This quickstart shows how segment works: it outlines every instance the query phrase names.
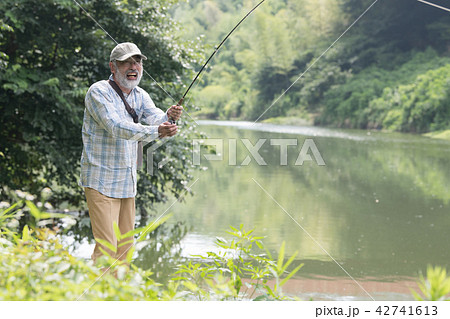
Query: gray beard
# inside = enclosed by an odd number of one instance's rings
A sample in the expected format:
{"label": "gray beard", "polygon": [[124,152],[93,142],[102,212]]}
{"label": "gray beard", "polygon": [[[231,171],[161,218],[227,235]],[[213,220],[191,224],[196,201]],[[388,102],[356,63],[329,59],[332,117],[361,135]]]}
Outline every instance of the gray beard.
{"label": "gray beard", "polygon": [[137,72],[138,73],[137,80],[131,81],[126,78],[126,74],[125,76],[120,73],[121,72],[116,72],[116,78],[119,85],[127,89],[131,90],[138,86],[142,77],[142,71],[141,73]]}

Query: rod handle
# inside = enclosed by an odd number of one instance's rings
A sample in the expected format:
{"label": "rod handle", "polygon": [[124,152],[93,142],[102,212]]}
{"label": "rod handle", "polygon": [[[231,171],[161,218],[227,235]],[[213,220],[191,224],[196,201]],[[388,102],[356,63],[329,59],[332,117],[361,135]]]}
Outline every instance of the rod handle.
{"label": "rod handle", "polygon": [[[178,101],[177,106],[181,106],[184,100],[184,98],[182,98]],[[171,118],[169,118],[169,122],[172,124],[176,124],[176,121]]]}

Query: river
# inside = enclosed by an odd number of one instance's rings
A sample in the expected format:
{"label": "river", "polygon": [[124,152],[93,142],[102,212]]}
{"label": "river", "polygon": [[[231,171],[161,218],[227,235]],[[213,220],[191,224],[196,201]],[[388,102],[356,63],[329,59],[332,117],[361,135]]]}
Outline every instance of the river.
{"label": "river", "polygon": [[[265,237],[264,242],[271,251],[276,252],[284,240],[288,256],[298,251],[296,263],[306,264],[286,286],[284,291],[304,299],[327,300],[412,300],[410,289],[417,290],[418,273],[425,271],[428,264],[450,267],[450,247],[448,240],[450,225],[450,142],[408,134],[260,124],[245,122],[201,121],[199,129],[209,136],[192,147],[198,151],[195,160],[207,169],[196,172],[192,187],[195,195],[187,197],[184,203],[169,202],[159,207],[159,211],[171,210],[173,221],[185,221],[190,230],[181,242],[182,254],[186,257],[215,250],[214,241],[216,237],[231,238],[226,232],[229,225],[236,227],[242,224],[248,229],[254,229],[256,235]],[[218,154],[208,158],[204,144],[211,144]]]}

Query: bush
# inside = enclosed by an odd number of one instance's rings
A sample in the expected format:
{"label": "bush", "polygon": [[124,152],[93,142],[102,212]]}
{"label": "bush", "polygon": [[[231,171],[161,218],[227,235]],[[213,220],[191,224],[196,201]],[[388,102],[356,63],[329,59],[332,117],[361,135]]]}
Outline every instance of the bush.
{"label": "bush", "polygon": [[[239,230],[233,227],[228,233],[234,237],[230,243],[221,238],[216,238],[216,246],[226,250],[219,253],[208,252],[206,256],[196,256],[204,262],[198,263],[190,262],[186,265],[181,265],[174,280],[179,281],[189,290],[192,297],[199,300],[214,299],[227,300],[246,299],[261,300],[277,300],[292,299],[283,295],[282,287],[304,264],[300,264],[288,273],[287,269],[293,262],[297,253],[294,254],[284,263],[285,242],[282,242],[277,261],[273,260],[269,252],[263,253],[264,247],[261,241],[262,237],[256,237],[251,235],[254,230],[246,231],[241,223]],[[274,279],[275,283],[271,286],[268,279]]]}
{"label": "bush", "polygon": [[342,85],[337,85],[326,92],[324,96],[322,112],[315,122],[320,124],[350,127],[355,128],[372,128],[385,129],[409,132],[425,132],[431,130],[442,130],[450,127],[450,112],[448,107],[450,100],[447,90],[449,82],[450,61],[448,57],[439,57],[434,50],[430,49],[423,52],[414,53],[404,64],[392,70],[384,69],[377,66],[370,67],[353,76]]}
{"label": "bush", "polygon": [[[8,208],[0,213],[0,300],[39,300],[43,301],[54,300],[158,300],[160,295],[159,287],[149,277],[150,273],[131,265],[131,270],[126,264],[120,263],[113,265],[108,273],[103,273],[101,269],[88,262],[71,256],[61,243],[57,235],[57,231],[42,227],[31,229],[26,225],[20,233],[11,228],[11,222],[22,213],[20,203]],[[39,212],[40,216],[35,216],[36,220],[40,221],[44,218],[52,218],[60,216],[41,213],[32,202],[27,201],[25,206],[35,213]],[[114,277],[109,273],[114,273]]]}
{"label": "bush", "polygon": [[[98,265],[74,257],[64,248],[59,239],[61,218],[69,218],[65,215],[42,212],[30,201],[17,203],[0,211],[0,300],[139,300],[191,300],[195,298],[202,300],[222,300],[249,299],[256,295],[255,300],[279,300],[288,298],[282,294],[281,286],[300,269],[302,265],[297,266],[292,272],[288,273],[286,268],[294,261],[295,255],[284,263],[284,242],[276,262],[269,255],[253,253],[253,244],[263,250],[262,238],[250,236],[253,231],[244,231],[242,224],[239,230],[234,228],[230,234],[237,238],[228,243],[222,239],[218,239],[217,245],[227,250],[222,254],[210,253],[205,257],[201,257],[202,262],[191,261],[180,265],[167,284],[161,285],[151,278],[152,273],[139,268],[132,262],[133,252],[129,252],[125,262],[118,261],[106,256],[101,258]],[[147,235],[168,218],[162,218],[157,222],[153,222],[146,226],[135,230],[133,234],[141,233],[137,238],[138,244],[132,248],[143,247],[147,240]],[[25,213],[31,218],[33,226],[26,225],[19,231],[19,221]],[[268,283],[268,279],[274,279],[275,283],[273,289]],[[120,232],[117,236],[131,236]],[[51,229],[43,225],[52,225]],[[3,202],[1,206],[9,206]],[[248,289],[243,291],[244,285]],[[252,293],[248,294],[250,288]]]}
{"label": "bush", "polygon": [[386,88],[380,98],[374,99],[369,105],[368,112],[373,121],[380,123],[383,128],[399,131],[416,132],[425,132],[450,128],[450,113],[449,109],[450,99],[449,89],[450,81],[450,64],[447,65],[427,72],[418,76],[412,84],[398,86],[394,88]]}
{"label": "bush", "polygon": [[438,266],[433,267],[429,265],[427,269],[427,274],[426,278],[421,275],[418,283],[422,297],[418,292],[413,292],[415,299],[421,301],[450,301],[450,278],[447,274],[446,269]]}

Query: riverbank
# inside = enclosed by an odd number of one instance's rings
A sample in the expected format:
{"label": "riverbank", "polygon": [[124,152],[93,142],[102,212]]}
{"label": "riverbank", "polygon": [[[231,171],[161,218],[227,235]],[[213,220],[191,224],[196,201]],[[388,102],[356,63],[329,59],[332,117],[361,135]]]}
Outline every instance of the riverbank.
{"label": "riverbank", "polygon": [[314,124],[312,120],[298,117],[294,117],[288,116],[290,117],[276,117],[267,119],[261,122],[264,122],[262,123],[281,125],[305,126],[313,126]]}
{"label": "riverbank", "polygon": [[438,139],[450,140],[450,130],[443,130],[445,131],[441,131],[431,132],[423,134],[425,136]]}
{"label": "riverbank", "polygon": [[[270,118],[261,122],[263,123],[279,125],[300,126],[312,126],[314,125],[312,120],[298,117],[276,117]],[[441,139],[450,141],[450,130],[442,130],[440,131],[430,132],[422,134],[423,136],[436,139]],[[394,132],[387,130],[382,130],[388,132]]]}

